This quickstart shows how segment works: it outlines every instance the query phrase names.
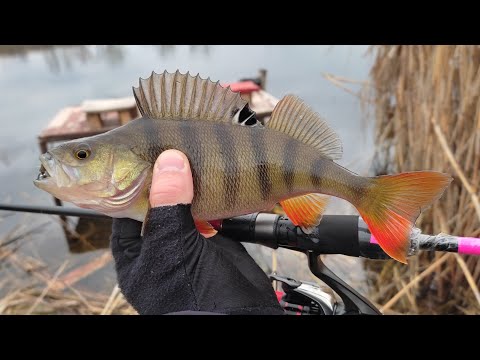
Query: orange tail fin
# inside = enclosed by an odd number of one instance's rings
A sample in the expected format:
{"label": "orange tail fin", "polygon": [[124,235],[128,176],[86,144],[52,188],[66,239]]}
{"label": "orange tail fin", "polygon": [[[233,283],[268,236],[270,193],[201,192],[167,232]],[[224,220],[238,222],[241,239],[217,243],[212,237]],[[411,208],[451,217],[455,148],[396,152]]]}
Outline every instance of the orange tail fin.
{"label": "orange tail fin", "polygon": [[411,172],[394,175],[381,176],[372,178],[365,196],[357,207],[363,219],[368,225],[370,232],[374,235],[382,249],[391,257],[403,263],[407,263],[406,259],[409,246],[409,240],[411,229],[420,213],[440,197],[450,183],[452,179],[449,175],[437,172]]}

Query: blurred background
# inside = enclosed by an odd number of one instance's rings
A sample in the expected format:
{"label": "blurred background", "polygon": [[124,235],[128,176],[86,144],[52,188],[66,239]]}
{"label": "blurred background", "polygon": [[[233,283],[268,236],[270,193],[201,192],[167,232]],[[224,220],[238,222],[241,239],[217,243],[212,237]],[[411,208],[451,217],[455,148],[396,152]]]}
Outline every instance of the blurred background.
{"label": "blurred background", "polygon": [[[400,171],[430,169],[457,174],[460,168],[468,185],[456,178],[447,196],[420,218],[417,224],[427,233],[449,232],[465,236],[478,236],[479,218],[474,205],[477,192],[477,173],[480,156],[480,69],[480,51],[474,46],[223,46],[173,46],[169,45],[139,46],[108,45],[102,46],[0,46],[0,184],[0,204],[54,205],[52,197],[32,184],[38,173],[41,150],[38,137],[58,115],[62,109],[78,106],[87,100],[131,97],[140,77],[147,78],[152,72],[175,71],[188,72],[224,82],[256,77],[260,69],[266,69],[264,91],[278,99],[291,92],[300,96],[325,118],[342,139],[345,154],[339,164],[363,175],[375,175]],[[110,221],[91,221],[68,218],[66,225],[58,216],[7,212],[0,212],[0,314],[135,314],[118,291],[113,265],[108,248]],[[480,264],[475,258],[446,253],[438,255],[426,254],[414,259],[406,266],[390,261],[369,261],[337,255],[326,256],[325,261],[338,275],[388,313],[421,314],[480,314],[478,287],[480,275]],[[248,251],[265,271],[309,281],[320,281],[310,275],[304,255],[247,244]],[[346,202],[336,199],[327,208],[328,214],[356,214],[356,210]],[[456,168],[448,161],[438,136],[443,136],[458,162]],[[64,232],[65,225],[74,230],[70,235]]]}

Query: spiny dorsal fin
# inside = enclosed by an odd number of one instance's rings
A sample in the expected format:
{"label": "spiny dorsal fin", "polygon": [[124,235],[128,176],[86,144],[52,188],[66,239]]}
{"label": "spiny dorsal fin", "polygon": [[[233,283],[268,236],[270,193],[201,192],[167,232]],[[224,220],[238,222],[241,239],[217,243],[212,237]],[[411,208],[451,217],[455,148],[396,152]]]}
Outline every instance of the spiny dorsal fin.
{"label": "spiny dorsal fin", "polygon": [[169,119],[174,120],[178,119],[201,120],[224,122],[233,122],[235,114],[248,103],[241,98],[239,93],[233,92],[230,87],[224,88],[218,82],[214,83],[209,79],[203,79],[198,75],[194,77],[188,73],[182,74],[177,70],[174,74],[166,71],[162,74],[152,73],[150,77],[146,79],[140,78],[138,88],[133,87],[133,90],[137,105],[142,115],[153,119]]}
{"label": "spiny dorsal fin", "polygon": [[288,95],[279,101],[272,113],[271,119],[267,123],[267,127],[284,133],[306,144],[315,147],[323,156],[336,161],[342,157],[342,146],[341,141],[336,133],[329,127],[325,121],[298,97],[293,95]]}

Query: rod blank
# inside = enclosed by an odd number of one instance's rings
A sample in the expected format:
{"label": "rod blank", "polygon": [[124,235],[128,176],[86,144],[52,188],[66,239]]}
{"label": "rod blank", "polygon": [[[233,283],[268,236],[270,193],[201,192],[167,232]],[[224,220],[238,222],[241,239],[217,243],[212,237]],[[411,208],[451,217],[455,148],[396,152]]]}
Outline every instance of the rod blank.
{"label": "rod blank", "polygon": [[43,206],[21,205],[14,205],[0,204],[0,210],[8,211],[27,212],[33,213],[48,214],[70,216],[89,218],[110,218],[107,216],[93,211],[82,209],[70,209],[58,206]]}

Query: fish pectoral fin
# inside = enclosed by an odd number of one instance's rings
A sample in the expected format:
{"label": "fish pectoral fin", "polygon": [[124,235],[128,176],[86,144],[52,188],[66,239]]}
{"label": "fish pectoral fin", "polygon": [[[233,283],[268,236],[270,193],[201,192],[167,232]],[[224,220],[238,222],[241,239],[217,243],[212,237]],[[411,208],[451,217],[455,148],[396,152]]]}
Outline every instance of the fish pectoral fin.
{"label": "fish pectoral fin", "polygon": [[320,223],[324,211],[328,204],[329,196],[313,193],[308,194],[288,199],[280,202],[283,209],[288,217],[296,226],[300,226],[304,232],[309,233]]}
{"label": "fish pectoral fin", "polygon": [[197,229],[205,238],[209,238],[212,237],[217,234],[218,231],[208,222],[203,220],[194,220]]}

